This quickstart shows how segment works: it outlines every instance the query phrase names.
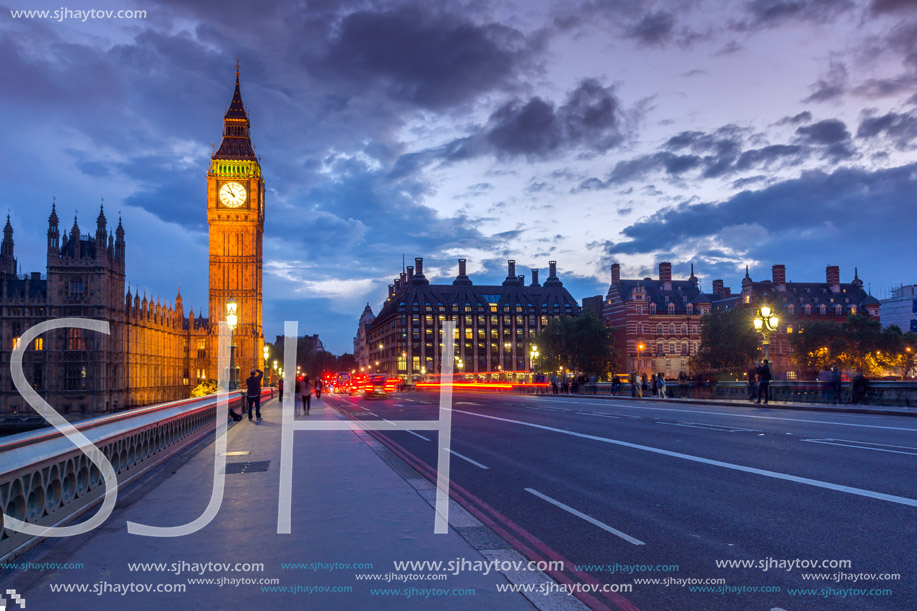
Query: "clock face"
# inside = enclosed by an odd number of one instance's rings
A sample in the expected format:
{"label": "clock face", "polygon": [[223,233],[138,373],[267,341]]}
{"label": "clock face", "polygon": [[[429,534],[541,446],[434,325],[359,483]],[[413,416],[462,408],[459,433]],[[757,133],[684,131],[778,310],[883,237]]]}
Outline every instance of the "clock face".
{"label": "clock face", "polygon": [[246,200],[246,189],[241,183],[235,182],[227,182],[222,185],[219,191],[219,197],[222,204],[227,207],[233,208],[237,208],[243,205]]}

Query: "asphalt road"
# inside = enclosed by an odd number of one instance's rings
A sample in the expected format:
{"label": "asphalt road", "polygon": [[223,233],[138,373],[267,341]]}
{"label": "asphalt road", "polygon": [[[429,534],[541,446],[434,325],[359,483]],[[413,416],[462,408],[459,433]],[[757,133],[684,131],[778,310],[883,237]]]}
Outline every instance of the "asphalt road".
{"label": "asphalt road", "polygon": [[[635,585],[622,596],[641,609],[917,609],[915,579],[917,521],[917,421],[901,417],[674,404],[656,400],[633,401],[565,397],[458,393],[453,396],[451,477],[465,505],[528,544],[537,539],[551,553],[577,565],[677,565],[677,571],[636,571],[630,574],[592,566],[571,579]],[[407,392],[379,401],[333,395],[328,401],[354,419],[436,419],[439,394]],[[435,431],[379,433],[392,448],[435,469],[437,447]],[[725,583],[692,585],[735,588],[780,587],[780,592],[691,592],[688,585],[634,584],[634,579],[725,579]],[[900,574],[899,580],[803,579],[809,574]],[[808,560],[851,561],[847,567],[786,568],[785,561]],[[717,568],[716,560],[754,560],[754,568]],[[760,563],[771,559],[785,563],[762,570]],[[812,589],[812,594],[791,595],[789,589]],[[602,602],[614,608],[614,599],[605,597]],[[892,594],[871,592],[875,589],[890,589]]]}

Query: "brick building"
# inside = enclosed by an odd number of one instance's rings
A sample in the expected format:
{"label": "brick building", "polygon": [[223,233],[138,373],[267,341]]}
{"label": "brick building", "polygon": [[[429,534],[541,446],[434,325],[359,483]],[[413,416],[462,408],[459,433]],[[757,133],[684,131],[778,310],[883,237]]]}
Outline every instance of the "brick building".
{"label": "brick building", "polygon": [[769,356],[775,373],[781,378],[796,379],[797,373],[788,336],[799,331],[809,321],[820,321],[844,324],[849,314],[864,313],[879,321],[880,302],[865,290],[856,270],[850,283],[841,283],[839,266],[826,266],[826,273],[824,282],[787,282],[786,267],[781,263],[772,266],[772,278],[768,280],[752,280],[746,268],[746,275],[742,282],[741,294],[728,301],[719,302],[718,307],[743,307],[750,310],[750,318],[762,304],[774,308],[780,321],[777,331],[770,336]]}
{"label": "brick building", "polygon": [[722,281],[715,281],[716,296],[702,293],[692,267],[690,278],[673,281],[670,262],[661,262],[659,266],[659,278],[621,279],[620,264],[614,263],[611,267],[611,282],[604,301],[602,317],[608,327],[612,328],[617,346],[624,359],[624,372],[636,371],[648,374],[662,372],[668,377],[678,376],[682,372],[689,373],[688,359],[697,352],[700,342],[700,318],[709,311],[715,301],[729,297],[729,289],[724,288]]}

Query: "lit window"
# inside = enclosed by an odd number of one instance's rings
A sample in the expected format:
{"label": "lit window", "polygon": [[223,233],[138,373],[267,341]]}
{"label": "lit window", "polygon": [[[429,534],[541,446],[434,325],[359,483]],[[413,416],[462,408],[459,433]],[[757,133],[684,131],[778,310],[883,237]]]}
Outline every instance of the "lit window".
{"label": "lit window", "polygon": [[19,348],[20,344],[20,338],[14,338],[12,344],[12,349],[15,350]]}
{"label": "lit window", "polygon": [[44,338],[39,337],[35,339],[35,350],[40,351],[44,350],[43,349],[44,342]]}

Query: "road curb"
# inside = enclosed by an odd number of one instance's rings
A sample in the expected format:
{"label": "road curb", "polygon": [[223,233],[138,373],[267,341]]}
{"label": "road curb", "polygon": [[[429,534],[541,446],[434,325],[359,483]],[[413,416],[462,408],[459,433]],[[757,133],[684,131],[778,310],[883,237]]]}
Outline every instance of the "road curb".
{"label": "road curb", "polygon": [[[551,394],[552,397],[564,397],[572,400],[581,399],[590,399],[613,400],[653,403],[663,402],[673,404],[722,406],[727,407],[760,407],[770,409],[780,409],[796,411],[805,411],[839,413],[847,413],[917,417],[917,409],[903,408],[879,408],[828,406],[813,404],[771,403],[764,405],[751,402],[673,398],[662,399],[654,398],[640,398],[627,396]],[[510,392],[502,394],[537,397],[542,396],[529,393],[520,393]]]}

